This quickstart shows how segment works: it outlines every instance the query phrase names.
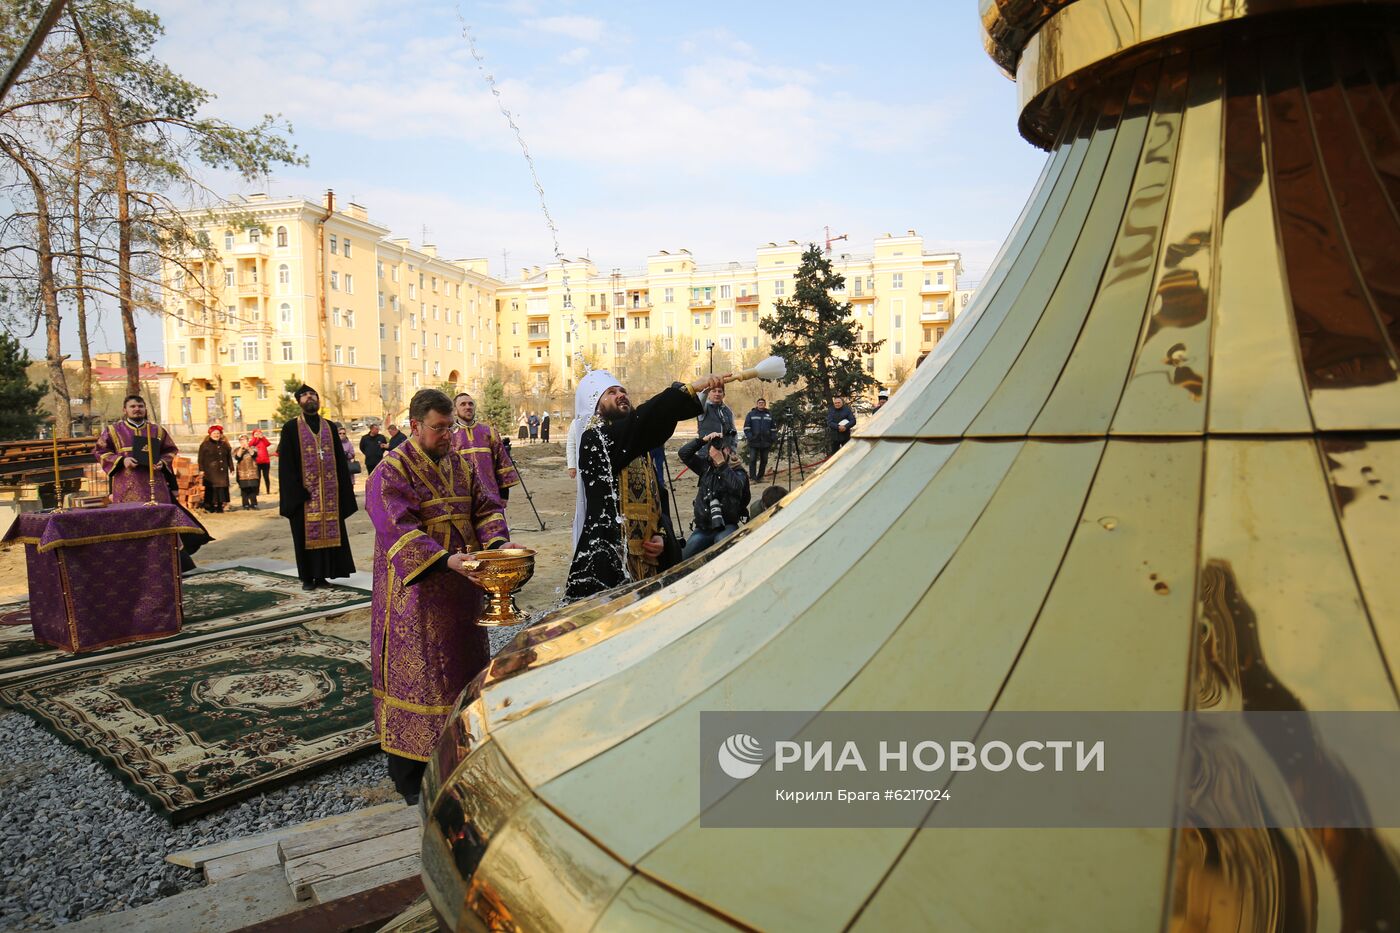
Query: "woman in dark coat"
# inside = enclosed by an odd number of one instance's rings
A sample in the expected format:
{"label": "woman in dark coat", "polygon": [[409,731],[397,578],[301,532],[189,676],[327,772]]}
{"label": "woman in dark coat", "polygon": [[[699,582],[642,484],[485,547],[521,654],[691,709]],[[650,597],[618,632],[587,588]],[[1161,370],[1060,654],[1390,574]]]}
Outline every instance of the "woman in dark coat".
{"label": "woman in dark coat", "polygon": [[209,428],[209,435],[200,445],[197,457],[198,465],[203,475],[202,479],[204,491],[204,510],[214,512],[222,512],[229,501],[230,474],[234,468],[231,447],[224,438],[221,425],[214,425]]}

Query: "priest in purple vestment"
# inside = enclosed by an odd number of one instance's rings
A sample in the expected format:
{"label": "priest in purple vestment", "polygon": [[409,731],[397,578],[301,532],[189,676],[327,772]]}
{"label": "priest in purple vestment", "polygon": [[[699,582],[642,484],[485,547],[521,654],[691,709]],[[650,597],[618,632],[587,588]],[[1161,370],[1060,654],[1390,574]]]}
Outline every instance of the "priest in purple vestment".
{"label": "priest in purple vestment", "polygon": [[472,461],[453,453],[453,404],[441,390],[422,389],[413,396],[409,408],[411,440],[388,452],[367,481],[366,506],[375,529],[371,631],[373,702],[376,725],[392,781],[408,802],[416,803],[426,763],[462,690],[490,661],[487,631],[474,624],[483,608],[484,592],[473,580],[475,567],[469,552],[509,545],[501,501],[474,472]]}
{"label": "priest in purple vestment", "polygon": [[319,414],[319,393],[304,384],[293,395],[303,413],[283,426],[277,450],[279,481],[279,511],[290,523],[298,574],[306,591],[329,584],[329,578],[348,576],[356,571],[344,520],[358,509],[345,454],[339,439],[338,425]]}
{"label": "priest in purple vestment", "polygon": [[510,487],[519,484],[520,478],[498,433],[492,425],[475,419],[475,402],[471,395],[464,392],[457,395],[454,400],[456,419],[453,432],[453,448],[471,461],[476,475],[484,488],[497,494],[503,503],[508,501]]}
{"label": "priest in purple vestment", "polygon": [[[124,417],[102,431],[96,443],[94,453],[111,484],[112,503],[144,502],[173,503],[171,488],[175,482],[174,461],[179,449],[164,428],[149,421],[145,401],[140,395],[128,395],[123,404]],[[153,463],[146,453],[152,448],[157,452]]]}

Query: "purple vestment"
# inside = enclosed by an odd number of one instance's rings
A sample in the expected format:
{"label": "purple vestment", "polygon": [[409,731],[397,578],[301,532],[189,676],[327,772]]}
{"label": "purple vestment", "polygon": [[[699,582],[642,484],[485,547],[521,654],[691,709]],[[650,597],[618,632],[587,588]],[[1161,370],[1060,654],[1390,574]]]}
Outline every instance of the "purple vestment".
{"label": "purple vestment", "polygon": [[467,459],[449,454],[434,462],[414,439],[388,452],[369,477],[365,500],[375,531],[371,636],[374,712],[382,748],[389,753],[426,762],[462,689],[490,661],[487,633],[476,625],[484,595],[479,587],[444,566],[447,556],[460,550],[474,551],[508,540],[501,501],[476,480]]}
{"label": "purple vestment", "polygon": [[341,518],[339,508],[339,486],[334,447],[338,440],[329,420],[320,417],[319,432],[313,434],[304,415],[297,418],[297,426],[303,481],[309,496],[304,507],[305,548],[309,550],[340,547],[341,541]]}
{"label": "purple vestment", "polygon": [[482,487],[498,498],[501,490],[519,484],[520,478],[496,430],[488,424],[479,421],[467,426],[458,421],[452,433],[454,449],[469,460],[478,481]]}
{"label": "purple vestment", "polygon": [[[138,427],[123,419],[102,430],[93,451],[104,472],[111,478],[111,503],[147,503],[153,494],[157,503],[172,503],[167,475],[174,476],[173,461],[179,450],[165,429],[148,421]],[[144,440],[148,434],[159,445],[160,459],[153,472],[147,467],[128,469],[123,459],[131,454],[134,439],[139,435]]]}

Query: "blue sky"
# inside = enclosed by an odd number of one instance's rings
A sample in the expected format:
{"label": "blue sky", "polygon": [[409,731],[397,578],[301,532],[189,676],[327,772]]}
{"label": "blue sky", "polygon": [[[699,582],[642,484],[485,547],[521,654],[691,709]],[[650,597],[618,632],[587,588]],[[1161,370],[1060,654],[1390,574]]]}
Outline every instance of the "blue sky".
{"label": "blue sky", "polygon": [[[861,251],[883,233],[917,229],[934,246],[960,249],[973,278],[983,272],[1030,191],[1045,155],[1022,141],[1015,130],[1015,89],[982,52],[976,0],[861,5],[848,3],[469,1],[459,7],[531,149],[567,256],[589,255],[603,268],[636,268],[656,250],[690,248],[700,263],[752,259],[755,246],[771,240],[818,240],[826,223]],[[148,0],[167,26],[158,52],[179,72],[217,95],[209,112],[245,125],[273,111],[288,118],[310,167],[277,170],[268,193],[319,198],[327,187],[366,206],[372,219],[419,243],[423,232],[449,257],[485,256],[498,276],[507,250],[510,271],[552,259],[552,244],[524,160],[469,51],[453,3],[338,0],[275,3],[258,0],[216,7],[179,0]],[[141,326],[143,353],[159,360],[159,330],[152,319]],[[223,196],[259,189],[213,173],[207,182]],[[116,315],[105,314],[95,347],[119,346]]]}

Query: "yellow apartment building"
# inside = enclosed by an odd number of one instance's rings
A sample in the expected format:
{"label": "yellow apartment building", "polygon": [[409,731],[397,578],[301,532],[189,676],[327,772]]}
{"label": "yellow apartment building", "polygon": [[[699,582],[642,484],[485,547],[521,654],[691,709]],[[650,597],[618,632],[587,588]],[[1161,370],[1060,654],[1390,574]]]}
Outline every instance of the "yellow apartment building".
{"label": "yellow apartment building", "polygon": [[[165,367],[174,374],[164,406],[167,422],[200,434],[213,422],[230,430],[273,425],[285,379],[303,380],[317,388],[328,411],[336,418],[404,417],[408,400],[419,387],[442,385],[477,392],[493,370],[542,407],[571,410],[576,355],[625,379],[629,349],[660,339],[694,353],[694,374],[700,374],[713,348],[717,366],[735,366],[756,358],[769,342],[758,322],[792,293],[803,247],[798,241],[761,246],[752,261],[699,265],[688,250],[657,252],[640,271],[602,270],[586,259],[528,268],[509,285],[490,276],[485,259],[445,260],[432,245],[413,246],[372,221],[360,204],[337,204],[329,191],[324,202],[256,195],[198,217],[211,246],[165,269]],[[895,385],[941,338],[959,310],[959,253],[925,250],[923,238],[912,231],[878,238],[869,252],[833,254],[833,267],[847,279],[843,294],[869,341],[885,341],[864,365],[882,384]]]}
{"label": "yellow apartment building", "polygon": [[232,430],[254,426],[271,427],[286,378],[304,380],[319,390],[325,407],[337,418],[400,416],[415,389],[445,383],[480,389],[481,361],[495,359],[495,280],[487,276],[485,260],[444,260],[431,244],[413,248],[406,239],[391,239],[387,228],[371,222],[364,207],[351,203],[339,205],[329,191],[325,203],[251,195],[238,204],[198,215],[197,226],[209,236],[210,250],[190,252],[183,263],[164,269],[164,339],[166,367],[176,373],[166,421],[198,433],[217,422]]}
{"label": "yellow apartment building", "polygon": [[[758,322],[773,313],[775,302],[791,297],[804,244],[791,241],[760,246],[753,261],[699,265],[687,249],[650,255],[643,270],[602,270],[583,259],[524,269],[518,280],[501,286],[497,293],[501,366],[519,371],[527,382],[572,390],[575,355],[625,378],[629,348],[659,337],[688,346],[696,354],[695,375],[707,365],[711,343],[733,365],[751,358],[770,342]],[[849,301],[868,341],[884,340],[877,353],[865,359],[867,371],[883,384],[897,384],[942,337],[956,315],[961,261],[957,251],[925,251],[923,238],[911,229],[905,234],[880,236],[867,254],[841,253],[831,256],[835,270],[847,279],[841,299]]]}

